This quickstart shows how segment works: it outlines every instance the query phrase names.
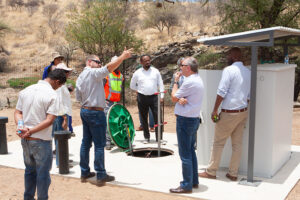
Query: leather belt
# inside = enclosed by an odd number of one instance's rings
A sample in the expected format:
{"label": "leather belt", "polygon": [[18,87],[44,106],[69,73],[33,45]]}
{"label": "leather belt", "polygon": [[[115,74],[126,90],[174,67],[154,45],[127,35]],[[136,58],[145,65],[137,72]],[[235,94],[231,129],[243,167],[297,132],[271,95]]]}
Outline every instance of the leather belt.
{"label": "leather belt", "polygon": [[38,138],[28,137],[27,138],[23,138],[28,141],[35,140],[42,140]]}
{"label": "leather belt", "polygon": [[221,109],[222,112],[229,113],[237,113],[247,111],[247,107],[239,110],[231,110]]}
{"label": "leather belt", "polygon": [[103,111],[104,111],[104,108],[100,107],[90,107],[82,106],[82,108],[90,110]]}

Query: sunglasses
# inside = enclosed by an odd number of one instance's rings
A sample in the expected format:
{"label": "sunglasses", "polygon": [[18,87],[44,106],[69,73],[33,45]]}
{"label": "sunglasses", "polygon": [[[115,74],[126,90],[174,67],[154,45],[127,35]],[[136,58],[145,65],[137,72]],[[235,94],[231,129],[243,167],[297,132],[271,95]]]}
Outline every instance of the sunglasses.
{"label": "sunglasses", "polygon": [[100,64],[102,63],[98,60],[96,60],[92,59],[92,61],[97,62],[95,63]]}

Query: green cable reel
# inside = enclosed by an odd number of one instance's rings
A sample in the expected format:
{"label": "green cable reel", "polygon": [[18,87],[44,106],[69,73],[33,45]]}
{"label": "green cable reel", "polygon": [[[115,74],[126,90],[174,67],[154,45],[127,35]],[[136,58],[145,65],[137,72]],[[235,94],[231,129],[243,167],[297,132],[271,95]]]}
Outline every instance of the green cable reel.
{"label": "green cable reel", "polygon": [[[131,145],[134,139],[135,133],[134,124],[131,116],[129,112],[125,107],[120,104],[115,104],[110,107],[110,108],[107,115],[107,127],[111,138],[116,145],[120,148],[124,149],[128,149],[130,148],[130,144],[131,142]],[[130,142],[129,144],[128,139],[128,133],[130,138]]]}

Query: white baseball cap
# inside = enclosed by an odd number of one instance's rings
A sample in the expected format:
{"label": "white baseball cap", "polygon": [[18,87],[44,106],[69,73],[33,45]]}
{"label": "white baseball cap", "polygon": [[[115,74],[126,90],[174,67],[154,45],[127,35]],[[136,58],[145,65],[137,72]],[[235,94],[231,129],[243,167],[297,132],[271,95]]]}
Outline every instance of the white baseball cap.
{"label": "white baseball cap", "polygon": [[57,69],[62,69],[66,71],[72,71],[73,69],[72,68],[68,68],[65,63],[60,63],[54,68]]}

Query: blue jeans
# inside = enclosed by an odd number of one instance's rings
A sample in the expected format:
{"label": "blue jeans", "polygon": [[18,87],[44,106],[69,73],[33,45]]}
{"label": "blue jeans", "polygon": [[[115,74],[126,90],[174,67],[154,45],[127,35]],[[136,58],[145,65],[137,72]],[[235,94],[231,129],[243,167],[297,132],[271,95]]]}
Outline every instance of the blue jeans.
{"label": "blue jeans", "polygon": [[192,186],[196,184],[199,184],[198,175],[198,168],[197,159],[195,151],[196,133],[199,126],[200,121],[199,118],[192,118],[180,116],[177,116],[176,123],[176,128],[178,143],[179,154],[182,162],[182,170],[183,180],[180,184],[180,187],[186,190],[192,190]]}
{"label": "blue jeans", "polygon": [[[57,131],[62,131],[64,130],[62,126],[63,122],[64,121],[63,116],[57,116],[53,123],[52,135],[54,138],[54,132]],[[55,143],[56,155],[56,165],[59,166],[59,154],[58,143],[56,139],[54,139]]]}
{"label": "blue jeans", "polygon": [[68,115],[67,115],[68,123],[68,127],[70,132],[73,133],[72,120],[72,116]]}
{"label": "blue jeans", "polygon": [[106,177],[107,175],[105,168],[104,161],[104,149],[106,142],[106,120],[105,115],[103,111],[98,111],[83,109],[82,107],[80,114],[82,120],[83,128],[83,137],[81,146],[80,151],[80,159],[81,175],[84,176],[88,175],[90,171],[89,162],[89,152],[93,141],[94,145],[95,153],[94,168],[97,173],[97,179],[101,179]]}
{"label": "blue jeans", "polygon": [[37,194],[38,200],[44,200],[48,199],[48,191],[51,181],[50,175],[50,171],[52,166],[52,141],[37,140],[33,140],[29,141],[22,139],[21,142],[23,150],[23,155],[25,167],[25,172],[24,179],[25,185],[24,200],[34,200],[35,192],[37,188]]}
{"label": "blue jeans", "polygon": [[[149,109],[149,124],[150,128],[154,128],[154,119],[153,114],[150,108]],[[140,127],[142,127],[141,119],[141,115],[139,111],[139,113]]]}

